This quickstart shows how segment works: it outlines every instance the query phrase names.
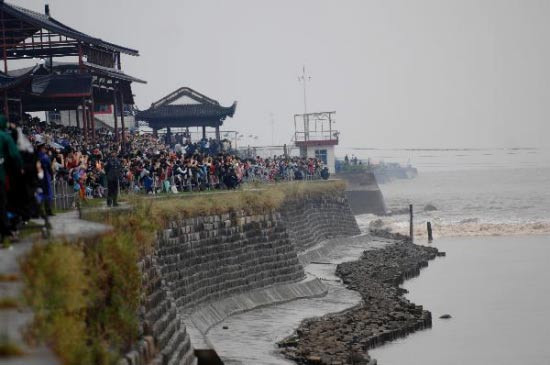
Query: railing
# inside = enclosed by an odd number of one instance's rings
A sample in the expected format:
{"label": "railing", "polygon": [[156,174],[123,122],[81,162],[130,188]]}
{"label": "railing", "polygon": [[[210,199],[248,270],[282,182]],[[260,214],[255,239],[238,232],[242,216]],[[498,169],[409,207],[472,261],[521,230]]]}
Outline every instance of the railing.
{"label": "railing", "polygon": [[75,203],[78,192],[74,192],[73,187],[69,185],[67,181],[63,179],[54,179],[51,184],[52,184],[52,193],[53,195],[52,208],[56,210],[66,210],[74,208],[76,205]]}
{"label": "railing", "polygon": [[295,132],[295,142],[319,141],[333,141],[338,142],[338,132],[334,130],[328,130],[324,131],[319,131],[299,132]]}

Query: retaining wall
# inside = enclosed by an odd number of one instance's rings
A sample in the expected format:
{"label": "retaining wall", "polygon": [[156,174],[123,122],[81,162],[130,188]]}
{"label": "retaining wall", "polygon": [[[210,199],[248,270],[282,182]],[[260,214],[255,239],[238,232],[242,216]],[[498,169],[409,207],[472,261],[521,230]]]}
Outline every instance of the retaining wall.
{"label": "retaining wall", "polygon": [[339,173],[338,172],[337,177],[346,181],[348,185],[346,193],[350,206],[354,214],[358,215],[367,213],[379,215],[386,215],[386,208],[384,199],[375,176],[372,172],[360,171],[353,172]]}
{"label": "retaining wall", "polygon": [[286,203],[281,209],[282,214],[290,237],[292,241],[296,246],[298,251],[303,251],[324,240],[332,238],[343,237],[359,234],[360,232],[346,197],[343,193],[335,196],[325,195],[305,198],[303,201],[294,201]]}
{"label": "retaining wall", "polygon": [[[295,201],[286,202],[279,210],[257,215],[248,215],[243,212],[179,220],[175,219],[163,231],[159,232],[156,252],[141,263],[144,280],[143,333],[155,339],[155,352],[135,361],[126,360],[132,364],[147,364],[152,359],[157,364],[181,364],[190,365],[195,363],[194,349],[208,347],[203,338],[209,328],[233,314],[258,307],[305,297],[321,296],[327,292],[320,280],[306,278],[298,257],[299,252],[325,239],[359,234],[359,230],[344,193],[332,195],[311,196]],[[149,350],[146,343],[138,353]]]}

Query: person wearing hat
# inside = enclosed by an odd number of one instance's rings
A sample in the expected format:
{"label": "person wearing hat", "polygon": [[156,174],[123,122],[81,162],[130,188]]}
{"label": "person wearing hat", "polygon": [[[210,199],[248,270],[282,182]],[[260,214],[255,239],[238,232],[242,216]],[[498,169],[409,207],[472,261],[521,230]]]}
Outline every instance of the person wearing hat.
{"label": "person wearing hat", "polygon": [[7,123],[6,118],[0,114],[0,234],[2,239],[7,236],[11,236],[12,233],[9,227],[7,212],[7,188],[9,183],[9,179],[7,179],[6,168],[8,164],[15,167],[16,169],[21,170],[23,166],[23,162],[16,144],[11,135],[6,131]]}

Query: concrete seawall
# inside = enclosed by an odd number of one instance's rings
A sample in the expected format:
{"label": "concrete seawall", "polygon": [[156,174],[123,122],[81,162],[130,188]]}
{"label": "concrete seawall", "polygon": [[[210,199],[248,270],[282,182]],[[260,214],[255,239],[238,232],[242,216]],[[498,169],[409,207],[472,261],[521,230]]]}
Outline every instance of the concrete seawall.
{"label": "concrete seawall", "polygon": [[345,195],[341,194],[307,196],[297,201],[286,201],[278,210],[256,215],[243,212],[171,221],[163,231],[159,232],[156,251],[140,263],[143,276],[143,306],[141,315],[144,342],[120,364],[183,364],[188,365],[197,363],[196,350],[210,349],[204,337],[209,328],[234,314],[264,306],[302,298],[323,296],[327,293],[324,284],[317,279],[306,277],[303,267],[298,257],[301,252],[329,238],[357,235],[359,231]]}
{"label": "concrete seawall", "polygon": [[347,182],[348,186],[346,193],[351,209],[355,215],[364,214],[386,215],[386,208],[383,196],[378,184],[375,176],[372,172],[360,171],[355,172],[338,173],[337,177]]}

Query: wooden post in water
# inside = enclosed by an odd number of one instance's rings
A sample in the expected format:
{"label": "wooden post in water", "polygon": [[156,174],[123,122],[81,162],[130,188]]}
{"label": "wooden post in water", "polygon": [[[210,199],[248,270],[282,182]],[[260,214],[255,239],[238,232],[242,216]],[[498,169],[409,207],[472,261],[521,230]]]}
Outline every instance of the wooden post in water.
{"label": "wooden post in water", "polygon": [[430,242],[432,242],[433,241],[432,228],[431,222],[428,221],[427,224],[428,240]]}
{"label": "wooden post in water", "polygon": [[413,243],[414,243],[414,236],[413,219],[413,205],[411,204],[409,205],[410,221],[410,242]]}

